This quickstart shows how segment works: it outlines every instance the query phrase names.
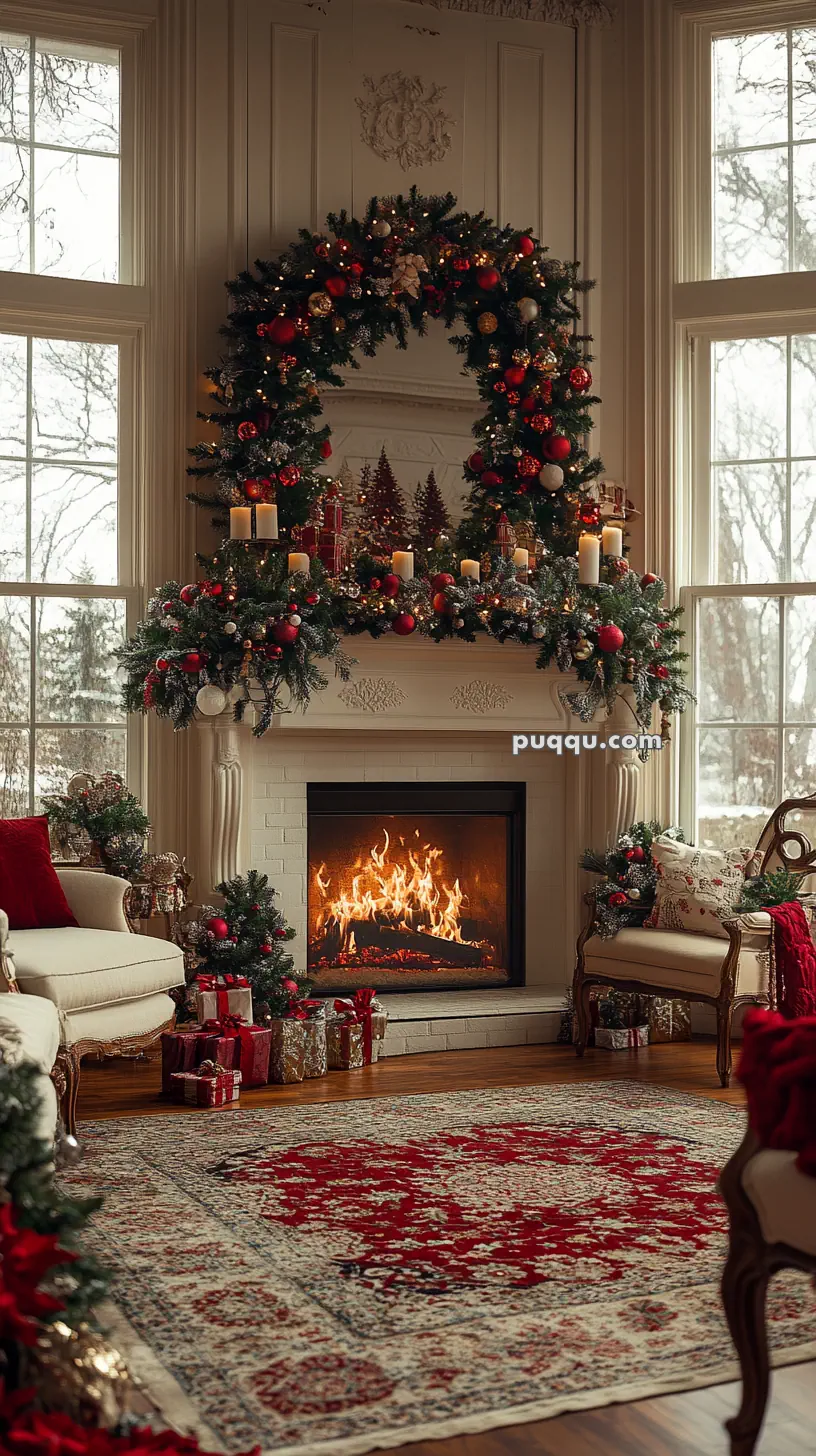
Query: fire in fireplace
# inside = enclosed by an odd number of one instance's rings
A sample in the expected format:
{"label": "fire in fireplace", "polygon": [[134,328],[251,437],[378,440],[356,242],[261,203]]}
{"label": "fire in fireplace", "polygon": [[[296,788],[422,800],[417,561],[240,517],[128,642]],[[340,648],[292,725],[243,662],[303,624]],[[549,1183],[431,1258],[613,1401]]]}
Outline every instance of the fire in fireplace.
{"label": "fire in fireplace", "polygon": [[369,784],[308,786],[308,972],[316,990],[341,991],[366,983],[383,990],[444,989],[503,986],[522,980],[522,880],[524,785],[397,785]]}

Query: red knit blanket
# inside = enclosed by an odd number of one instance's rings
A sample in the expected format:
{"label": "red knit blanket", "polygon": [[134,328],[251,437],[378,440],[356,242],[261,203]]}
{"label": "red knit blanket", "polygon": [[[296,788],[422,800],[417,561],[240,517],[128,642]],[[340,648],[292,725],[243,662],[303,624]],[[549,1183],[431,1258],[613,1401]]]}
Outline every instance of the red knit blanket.
{"label": "red knit blanket", "polygon": [[751,1008],[745,1015],[743,1047],[737,1074],[746,1089],[750,1125],[765,1147],[797,1152],[797,1165],[802,1172],[816,1176],[816,1016],[787,1019],[777,1012]]}
{"label": "red knit blanket", "polygon": [[776,1004],[783,1016],[789,1018],[816,1016],[816,953],[804,909],[797,900],[768,908],[773,922]]}

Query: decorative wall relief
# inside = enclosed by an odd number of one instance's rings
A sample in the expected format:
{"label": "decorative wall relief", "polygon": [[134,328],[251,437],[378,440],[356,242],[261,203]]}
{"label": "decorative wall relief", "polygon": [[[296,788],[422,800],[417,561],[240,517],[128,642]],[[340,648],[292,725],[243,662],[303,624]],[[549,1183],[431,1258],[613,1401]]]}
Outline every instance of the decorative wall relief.
{"label": "decorative wall relief", "polygon": [[426,84],[420,76],[406,76],[401,70],[385,74],[376,81],[370,75],[362,78],[368,95],[355,98],[362,120],[361,137],[374,153],[385,161],[396,161],[404,171],[442,160],[453,145],[449,127],[456,124],[454,118],[446,113],[439,104],[447,88],[432,82]]}
{"label": "decorative wall relief", "polygon": [[513,700],[513,694],[498,684],[480,680],[473,680],[456,688],[449,698],[450,703],[458,710],[476,713],[481,713],[507,707]]}
{"label": "decorative wall relief", "polygon": [[618,6],[599,0],[414,0],[414,3],[432,4],[435,8],[471,12],[501,18],[539,21],[568,25],[607,25],[613,23]]}
{"label": "decorative wall relief", "polygon": [[387,712],[391,709],[400,707],[406,700],[406,695],[395,681],[381,677],[375,678],[368,677],[354,680],[340,690],[338,697],[351,709],[376,714]]}

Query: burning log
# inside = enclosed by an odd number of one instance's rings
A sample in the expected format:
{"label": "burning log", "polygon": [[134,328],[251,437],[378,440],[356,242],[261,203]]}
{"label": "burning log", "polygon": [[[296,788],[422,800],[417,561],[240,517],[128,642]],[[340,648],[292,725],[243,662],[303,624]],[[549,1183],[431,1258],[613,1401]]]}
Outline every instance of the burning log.
{"label": "burning log", "polygon": [[368,951],[381,963],[389,953],[395,960],[406,962],[415,957],[438,965],[457,966],[476,966],[484,964],[488,958],[482,946],[453,941],[422,931],[416,931],[406,926],[384,924],[372,918],[350,922],[347,937],[343,937],[336,922],[327,926],[323,939],[310,946],[310,962],[336,962],[346,949],[353,944],[360,960],[364,962]]}

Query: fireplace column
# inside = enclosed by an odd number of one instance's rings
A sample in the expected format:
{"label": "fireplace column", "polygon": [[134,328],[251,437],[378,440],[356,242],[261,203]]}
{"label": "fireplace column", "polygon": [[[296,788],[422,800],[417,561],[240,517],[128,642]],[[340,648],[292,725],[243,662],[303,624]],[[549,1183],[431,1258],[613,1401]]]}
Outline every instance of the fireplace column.
{"label": "fireplace column", "polygon": [[240,728],[234,721],[233,711],[231,707],[216,718],[198,719],[200,758],[199,842],[203,855],[209,854],[199,868],[203,880],[207,876],[206,894],[212,891],[220,882],[233,878],[246,867],[247,859],[242,842],[246,826],[244,771],[241,757]]}

